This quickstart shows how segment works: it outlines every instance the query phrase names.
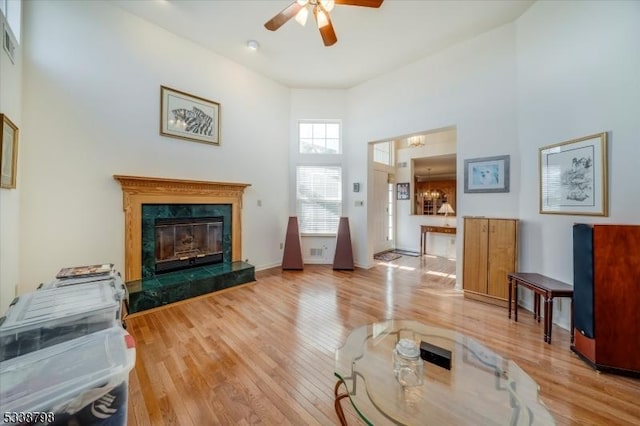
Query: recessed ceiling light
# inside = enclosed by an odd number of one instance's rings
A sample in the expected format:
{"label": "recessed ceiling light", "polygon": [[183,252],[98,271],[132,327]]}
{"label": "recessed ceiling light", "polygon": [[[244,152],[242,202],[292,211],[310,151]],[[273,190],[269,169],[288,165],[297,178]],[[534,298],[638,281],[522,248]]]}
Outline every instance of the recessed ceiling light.
{"label": "recessed ceiling light", "polygon": [[259,47],[259,43],[255,40],[249,40],[247,43],[247,47],[252,51],[257,51]]}

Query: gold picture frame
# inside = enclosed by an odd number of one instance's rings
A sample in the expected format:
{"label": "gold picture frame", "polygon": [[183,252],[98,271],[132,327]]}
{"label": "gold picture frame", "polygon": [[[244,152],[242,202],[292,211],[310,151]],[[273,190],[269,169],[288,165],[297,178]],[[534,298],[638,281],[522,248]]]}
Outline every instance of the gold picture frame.
{"label": "gold picture frame", "polygon": [[608,216],[608,160],[607,154],[608,148],[606,131],[539,148],[539,171],[540,181],[539,190],[540,214],[555,214],[601,216]]}
{"label": "gold picture frame", "polygon": [[12,189],[16,188],[17,164],[18,139],[19,129],[5,114],[0,114],[0,118],[2,122],[2,127],[0,130],[0,188]]}
{"label": "gold picture frame", "polygon": [[214,145],[220,145],[220,104],[216,102],[161,85],[160,131],[160,135]]}

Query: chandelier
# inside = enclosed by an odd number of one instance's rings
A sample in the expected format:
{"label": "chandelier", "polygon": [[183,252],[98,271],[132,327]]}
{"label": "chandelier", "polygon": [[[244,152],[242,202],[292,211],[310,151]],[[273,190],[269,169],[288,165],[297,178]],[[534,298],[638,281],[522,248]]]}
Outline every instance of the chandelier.
{"label": "chandelier", "polygon": [[428,186],[426,192],[423,193],[423,195],[427,200],[431,200],[436,199],[440,197],[440,193],[439,191],[435,189],[431,189],[431,187],[430,172],[431,168],[428,168],[428,176],[427,180]]}

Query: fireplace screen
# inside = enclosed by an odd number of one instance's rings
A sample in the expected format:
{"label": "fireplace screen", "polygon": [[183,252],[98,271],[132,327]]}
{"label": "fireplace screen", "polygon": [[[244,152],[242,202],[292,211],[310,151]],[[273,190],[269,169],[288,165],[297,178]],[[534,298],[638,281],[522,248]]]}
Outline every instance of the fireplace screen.
{"label": "fireplace screen", "polygon": [[156,273],[159,273],[209,264],[223,262],[223,217],[207,217],[205,218],[168,219],[155,219],[155,265]]}

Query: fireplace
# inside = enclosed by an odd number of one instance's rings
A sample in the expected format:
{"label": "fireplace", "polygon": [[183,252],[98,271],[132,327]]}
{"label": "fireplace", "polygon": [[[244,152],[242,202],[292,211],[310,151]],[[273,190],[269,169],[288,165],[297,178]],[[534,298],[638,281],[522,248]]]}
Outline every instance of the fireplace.
{"label": "fireplace", "polygon": [[242,229],[241,222],[242,196],[247,184],[114,175],[122,186],[125,233],[124,243],[125,253],[125,280],[129,296],[127,306],[130,314],[150,309],[239,285],[255,281],[255,268],[242,260]]}
{"label": "fireplace", "polygon": [[203,265],[219,263],[223,261],[223,217],[206,217],[204,218],[178,219],[165,219],[159,218],[155,220],[155,274],[194,267]]}
{"label": "fireplace", "polygon": [[[248,184],[238,183],[201,181],[148,177],[113,175],[122,186],[125,233],[124,243],[125,247],[125,266],[124,271],[125,283],[155,276],[155,219],[181,219],[187,217],[224,217],[223,232],[223,263],[240,261],[243,259],[241,242],[242,238],[241,214],[243,193]],[[202,210],[198,205],[227,206],[223,212]],[[147,206],[156,206],[159,210],[155,213]],[[190,205],[192,213],[188,213]]]}

